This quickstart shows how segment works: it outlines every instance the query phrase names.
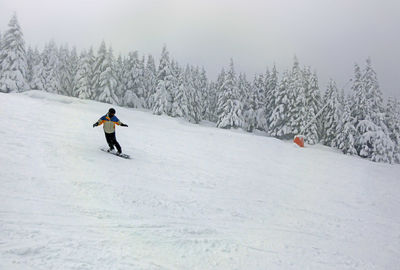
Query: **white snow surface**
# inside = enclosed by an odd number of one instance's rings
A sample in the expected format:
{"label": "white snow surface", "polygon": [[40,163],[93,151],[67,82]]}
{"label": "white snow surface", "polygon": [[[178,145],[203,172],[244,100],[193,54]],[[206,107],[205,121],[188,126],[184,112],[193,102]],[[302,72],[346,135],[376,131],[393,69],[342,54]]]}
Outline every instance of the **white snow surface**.
{"label": "white snow surface", "polygon": [[194,125],[177,118],[152,115],[150,112],[114,106],[121,121],[128,124],[129,128],[117,127],[117,138],[124,152],[132,156],[130,161],[99,151],[106,145],[102,127],[92,128],[92,124],[105,114],[111,105],[97,102],[60,96],[38,91],[30,91],[20,94],[0,94],[0,199],[0,269],[236,269],[400,269],[400,166],[374,163],[357,157],[346,156],[335,150],[319,145],[300,148],[293,143],[237,130],[217,129],[209,123]]}

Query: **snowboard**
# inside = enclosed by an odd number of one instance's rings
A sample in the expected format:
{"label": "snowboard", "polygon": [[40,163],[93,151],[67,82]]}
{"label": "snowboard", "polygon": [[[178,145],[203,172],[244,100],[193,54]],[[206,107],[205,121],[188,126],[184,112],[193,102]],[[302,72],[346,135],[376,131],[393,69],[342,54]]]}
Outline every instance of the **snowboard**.
{"label": "snowboard", "polygon": [[112,154],[119,157],[126,159],[130,159],[130,156],[126,154],[122,153],[119,155],[115,152],[110,152],[106,151],[109,149],[104,148],[100,148],[100,150],[107,153]]}

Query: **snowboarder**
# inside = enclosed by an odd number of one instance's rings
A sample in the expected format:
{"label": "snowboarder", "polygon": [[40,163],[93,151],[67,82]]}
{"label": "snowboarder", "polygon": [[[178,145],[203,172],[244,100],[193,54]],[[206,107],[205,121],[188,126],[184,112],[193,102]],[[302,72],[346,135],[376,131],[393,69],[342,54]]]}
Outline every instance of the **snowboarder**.
{"label": "snowboarder", "polygon": [[122,151],[121,147],[117,141],[116,139],[115,132],[115,125],[119,125],[124,127],[128,127],[129,126],[119,121],[119,119],[115,116],[115,112],[116,112],[114,108],[110,108],[107,114],[101,117],[97,122],[93,124],[93,128],[99,125],[104,124],[103,127],[105,134],[106,139],[108,144],[110,148],[106,151],[110,152],[114,151],[114,145],[117,149],[117,155],[121,155]]}

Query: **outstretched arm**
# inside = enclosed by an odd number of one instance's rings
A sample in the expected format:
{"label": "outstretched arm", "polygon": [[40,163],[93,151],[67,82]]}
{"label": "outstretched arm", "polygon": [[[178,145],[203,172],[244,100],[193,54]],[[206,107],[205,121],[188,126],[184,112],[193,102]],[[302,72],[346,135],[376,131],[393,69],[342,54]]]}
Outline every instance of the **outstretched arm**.
{"label": "outstretched arm", "polygon": [[102,118],[104,117],[100,118],[97,122],[93,124],[93,127],[95,127],[104,123],[104,120]]}
{"label": "outstretched arm", "polygon": [[118,118],[114,116],[116,121],[114,123],[121,126],[128,127],[128,125],[121,122]]}

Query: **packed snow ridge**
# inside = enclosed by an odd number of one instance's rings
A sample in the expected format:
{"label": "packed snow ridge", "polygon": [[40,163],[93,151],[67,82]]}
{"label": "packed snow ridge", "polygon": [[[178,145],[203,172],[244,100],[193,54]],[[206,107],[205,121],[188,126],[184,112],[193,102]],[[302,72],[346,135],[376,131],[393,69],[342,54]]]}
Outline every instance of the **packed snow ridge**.
{"label": "packed snow ridge", "polygon": [[208,124],[194,125],[180,119],[153,115],[149,112],[115,106],[118,118],[130,127],[117,129],[117,137],[125,153],[130,154],[133,159],[127,160],[102,152],[98,148],[106,146],[102,128],[92,128],[92,124],[108,111],[109,104],[55,95],[39,91],[30,91],[17,94],[0,94],[0,110],[2,117],[2,127],[0,131],[0,269],[246,269],[398,269],[400,262],[400,166],[374,163],[360,158],[343,155],[334,149],[318,145],[301,148],[292,143],[236,130],[217,129]]}

